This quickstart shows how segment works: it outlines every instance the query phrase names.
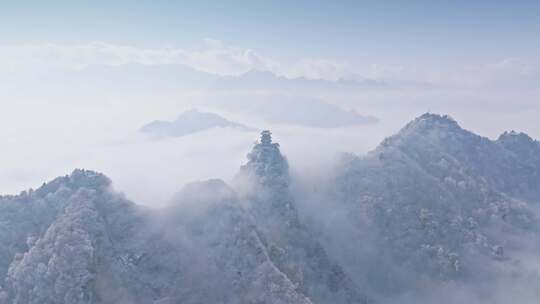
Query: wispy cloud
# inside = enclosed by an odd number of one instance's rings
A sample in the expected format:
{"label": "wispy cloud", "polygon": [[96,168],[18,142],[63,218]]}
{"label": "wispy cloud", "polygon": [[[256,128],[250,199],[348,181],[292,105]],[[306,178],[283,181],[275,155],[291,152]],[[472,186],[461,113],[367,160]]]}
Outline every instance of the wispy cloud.
{"label": "wispy cloud", "polygon": [[521,58],[514,57],[510,57],[494,62],[483,65],[477,68],[478,72],[484,76],[486,82],[492,83],[499,86],[526,87],[533,85],[540,88],[540,67]]}
{"label": "wispy cloud", "polygon": [[84,68],[91,65],[121,65],[131,63],[135,63],[147,65],[176,64],[186,65],[200,70],[218,74],[231,74],[240,73],[250,68],[260,66],[264,68],[272,64],[251,50],[225,46],[214,42],[199,50],[192,50],[177,48],[140,48],[131,46],[111,44],[100,42],[75,45],[45,44],[4,46],[0,48],[0,53],[2,58],[1,65],[5,67],[19,67],[23,66],[37,68],[46,67]]}
{"label": "wispy cloud", "polygon": [[349,64],[345,62],[340,62],[324,59],[302,59],[288,69],[282,69],[284,76],[295,77],[301,77],[317,79],[338,80],[344,78],[348,78],[352,77],[352,72]]}
{"label": "wispy cloud", "polygon": [[286,62],[264,55],[253,49],[229,45],[214,39],[205,39],[199,48],[147,48],[101,42],[70,45],[50,43],[44,44],[0,45],[0,71],[8,71],[22,73],[30,71],[49,71],[54,68],[81,69],[94,65],[118,66],[128,64],[155,65],[183,65],[201,71],[218,75],[238,75],[251,70],[267,71],[279,76],[290,78],[299,78],[332,80],[366,78],[378,80],[429,84],[441,87],[520,87],[540,84],[540,68],[538,64],[514,57],[503,58],[497,61],[480,63],[473,65],[457,65],[452,67],[432,69],[417,66],[413,63],[394,64],[378,63],[368,64],[362,67],[356,66],[344,60],[337,60],[325,58],[300,58],[291,62]]}
{"label": "wispy cloud", "polygon": [[334,80],[345,77],[349,72],[346,64],[326,59],[301,59],[297,62],[291,63],[280,62],[272,58],[264,56],[251,49],[227,45],[218,40],[205,39],[202,47],[194,49],[178,48],[144,48],[100,42],[73,45],[53,44],[5,45],[0,47],[0,66],[3,70],[14,71],[58,68],[82,69],[92,65],[108,65],[115,66],[133,63],[147,65],[161,65],[174,64],[188,66],[197,70],[220,75],[237,75],[253,69],[272,72],[277,75],[288,77],[303,77],[313,79],[321,79]]}

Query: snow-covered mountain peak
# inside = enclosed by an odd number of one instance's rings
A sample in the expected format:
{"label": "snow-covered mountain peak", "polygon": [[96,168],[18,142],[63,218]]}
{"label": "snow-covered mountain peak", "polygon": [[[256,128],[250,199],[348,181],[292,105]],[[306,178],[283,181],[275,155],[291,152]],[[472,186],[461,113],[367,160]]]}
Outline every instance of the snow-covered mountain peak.
{"label": "snow-covered mountain peak", "polygon": [[536,141],[527,134],[522,132],[517,132],[513,130],[509,132],[507,131],[500,135],[497,141],[507,146],[509,145],[520,144],[528,144],[526,145],[534,144],[532,145],[539,143]]}
{"label": "snow-covered mountain peak", "polygon": [[65,187],[73,190],[81,188],[86,188],[96,190],[102,190],[110,188],[112,181],[107,177],[103,174],[90,170],[80,169],[76,169],[70,174],[65,176],[59,177],[47,183],[45,183],[39,188],[35,191],[38,195],[43,196],[49,193],[53,193],[57,191],[60,187]]}
{"label": "snow-covered mountain peak", "polygon": [[458,132],[463,130],[459,125],[454,119],[447,115],[442,115],[429,113],[425,113],[408,124],[401,132]]}
{"label": "snow-covered mountain peak", "polygon": [[429,150],[443,152],[454,151],[451,153],[466,153],[470,146],[489,141],[489,139],[479,136],[462,128],[454,119],[447,115],[442,115],[427,113],[411,121],[396,134],[385,139],[377,149],[376,153],[392,151],[395,148],[408,154],[413,150]]}

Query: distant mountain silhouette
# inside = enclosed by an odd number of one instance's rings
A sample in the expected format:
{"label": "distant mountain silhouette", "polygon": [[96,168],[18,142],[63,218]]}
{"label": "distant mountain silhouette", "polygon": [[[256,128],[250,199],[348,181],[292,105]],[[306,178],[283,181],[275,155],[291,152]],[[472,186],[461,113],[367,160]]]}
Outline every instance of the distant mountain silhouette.
{"label": "distant mountain silhouette", "polygon": [[154,121],[142,127],[140,131],[147,134],[158,137],[178,137],[215,128],[233,128],[244,131],[254,131],[254,129],[238,123],[232,122],[216,114],[207,112],[203,112],[193,109],[182,113],[175,121]]}

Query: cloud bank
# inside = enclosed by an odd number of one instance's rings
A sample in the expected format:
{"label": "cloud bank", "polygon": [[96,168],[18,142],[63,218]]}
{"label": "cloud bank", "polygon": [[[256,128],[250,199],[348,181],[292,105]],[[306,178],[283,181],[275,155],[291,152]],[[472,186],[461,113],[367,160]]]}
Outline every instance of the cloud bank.
{"label": "cloud bank", "polygon": [[203,47],[196,49],[174,48],[145,48],[101,42],[94,42],[83,44],[69,45],[50,43],[44,44],[10,45],[0,46],[0,67],[6,70],[18,71],[22,68],[27,69],[44,69],[57,68],[82,69],[94,65],[106,65],[115,66],[129,64],[156,65],[184,65],[200,71],[220,75],[238,75],[251,70],[269,71],[281,76],[336,80],[345,76],[347,72],[347,68],[345,64],[325,59],[303,59],[291,65],[262,55],[252,49],[226,45],[217,40],[205,39]]}
{"label": "cloud bank", "polygon": [[94,42],[79,44],[59,44],[55,43],[10,45],[0,45],[0,67],[5,71],[15,72],[40,70],[45,71],[55,68],[74,69],[82,69],[95,65],[117,66],[129,64],[154,65],[183,65],[201,71],[222,76],[238,76],[251,70],[266,71],[282,77],[330,80],[333,81],[366,79],[391,81],[402,84],[426,84],[450,87],[454,86],[475,87],[482,86],[505,87],[532,87],[540,85],[540,66],[536,63],[512,56],[491,61],[440,69],[421,68],[415,64],[402,64],[372,63],[359,66],[345,60],[338,60],[326,58],[300,58],[290,63],[264,55],[253,49],[228,45],[218,40],[205,39],[199,48],[170,48],[141,47],[103,42]]}

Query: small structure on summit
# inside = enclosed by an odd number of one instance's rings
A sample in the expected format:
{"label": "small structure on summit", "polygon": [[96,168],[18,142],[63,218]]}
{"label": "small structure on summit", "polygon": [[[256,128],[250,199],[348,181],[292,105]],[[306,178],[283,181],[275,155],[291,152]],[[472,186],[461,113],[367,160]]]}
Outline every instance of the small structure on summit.
{"label": "small structure on summit", "polygon": [[240,168],[242,172],[249,173],[245,176],[257,177],[261,184],[276,186],[276,185],[287,186],[289,177],[288,172],[288,163],[286,159],[280,152],[280,144],[272,142],[272,134],[268,129],[261,132],[259,141],[254,146],[250,153],[247,154],[248,162]]}
{"label": "small structure on summit", "polygon": [[264,145],[268,145],[272,144],[272,140],[271,131],[267,130],[265,130],[261,132],[260,142]]}
{"label": "small structure on summit", "polygon": [[259,145],[263,147],[269,147],[271,146],[279,149],[280,145],[277,143],[273,143],[272,138],[272,132],[269,130],[263,130],[261,133],[260,139],[259,142],[255,145]]}

